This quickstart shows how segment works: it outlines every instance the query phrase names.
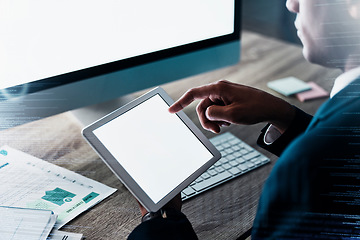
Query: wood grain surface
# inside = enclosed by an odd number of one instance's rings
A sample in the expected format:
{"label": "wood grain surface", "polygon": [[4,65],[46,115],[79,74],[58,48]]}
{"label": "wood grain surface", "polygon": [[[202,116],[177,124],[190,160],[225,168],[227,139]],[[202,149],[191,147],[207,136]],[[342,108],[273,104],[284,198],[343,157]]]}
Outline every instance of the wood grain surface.
{"label": "wood grain surface", "polygon": [[[128,235],[140,222],[140,214],[137,203],[132,196],[85,141],[81,135],[82,126],[70,112],[61,114],[10,129],[0,131],[0,146],[5,144],[62,167],[66,168],[110,186],[119,189],[114,194],[67,224],[61,230],[72,232],[82,233],[86,239],[125,239]],[[276,161],[275,157],[257,147],[255,143],[260,130],[266,124],[259,124],[252,126],[232,126],[222,130],[229,131],[271,158],[271,163],[218,187],[199,196],[184,202],[183,211],[188,217],[200,239],[235,239],[251,228],[263,184]],[[207,73],[169,83],[162,86],[174,100],[178,98],[189,88],[213,82],[221,79],[225,79],[259,88],[280,96],[266,87],[266,82],[289,76],[297,77],[305,81],[314,81],[327,90],[331,89],[334,79],[341,73],[336,70],[331,70],[307,63],[303,58],[300,46],[293,45],[264,37],[260,35],[244,31],[242,35],[242,45],[241,60],[239,64]],[[302,103],[292,96],[285,99],[310,113],[314,113],[324,99]],[[200,126],[195,111],[196,103],[190,105],[185,111],[196,124]],[[215,135],[203,130],[207,138]],[[147,90],[132,94],[135,98]]]}

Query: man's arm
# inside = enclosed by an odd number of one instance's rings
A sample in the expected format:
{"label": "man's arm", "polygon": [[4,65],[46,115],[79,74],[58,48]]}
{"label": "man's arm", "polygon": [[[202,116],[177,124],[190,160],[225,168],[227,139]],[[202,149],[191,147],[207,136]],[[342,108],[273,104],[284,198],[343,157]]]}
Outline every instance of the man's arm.
{"label": "man's arm", "polygon": [[[304,112],[281,99],[265,92],[257,89],[223,80],[214,83],[190,89],[168,109],[173,113],[181,110],[197,99],[201,100],[196,109],[200,122],[204,128],[216,133],[220,132],[220,127],[232,124],[243,124],[247,125],[265,122],[269,123],[264,129],[258,140],[258,144],[265,149],[279,156],[289,143],[306,129],[312,117]],[[270,125],[274,126],[278,131],[280,136],[276,141],[271,144],[266,144],[264,140],[265,132]]]}

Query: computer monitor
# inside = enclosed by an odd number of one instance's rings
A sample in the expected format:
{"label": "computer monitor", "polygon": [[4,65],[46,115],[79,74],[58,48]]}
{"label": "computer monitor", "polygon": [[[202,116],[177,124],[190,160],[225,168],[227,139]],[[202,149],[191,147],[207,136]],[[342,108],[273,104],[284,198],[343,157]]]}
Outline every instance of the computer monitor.
{"label": "computer monitor", "polygon": [[1,4],[0,15],[0,31],[2,36],[0,40],[0,129],[4,129],[66,111],[114,99],[132,92],[163,84],[175,80],[237,63],[240,58],[240,28],[241,0],[184,0],[180,1],[158,0],[133,0],[129,1],[107,0],[64,0],[60,1],[50,0],[21,0],[19,1],[5,1]]}

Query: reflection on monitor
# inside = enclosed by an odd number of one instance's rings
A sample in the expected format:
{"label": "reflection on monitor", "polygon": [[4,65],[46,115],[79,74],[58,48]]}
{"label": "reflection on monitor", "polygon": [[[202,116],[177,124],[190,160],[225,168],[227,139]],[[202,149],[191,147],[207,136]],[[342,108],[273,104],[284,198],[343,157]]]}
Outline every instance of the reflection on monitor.
{"label": "reflection on monitor", "polygon": [[0,128],[3,129],[72,109],[106,101],[132,92],[206,71],[237,63],[240,55],[240,0],[186,0],[178,1],[156,0],[152,1],[144,0],[121,1],[113,0],[94,1],[84,0],[65,0],[61,1],[49,0],[21,0],[0,2],[0,31],[3,35],[0,39],[0,107],[4,113],[0,121]]}

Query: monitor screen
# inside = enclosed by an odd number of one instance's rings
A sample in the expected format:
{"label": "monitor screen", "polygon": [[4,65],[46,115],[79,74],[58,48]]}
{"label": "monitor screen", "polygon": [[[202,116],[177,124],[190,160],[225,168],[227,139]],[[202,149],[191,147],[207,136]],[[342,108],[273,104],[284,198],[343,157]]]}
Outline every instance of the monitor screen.
{"label": "monitor screen", "polygon": [[0,89],[5,88],[97,66],[167,49],[221,36],[232,34],[234,30],[234,0],[185,0],[179,1],[157,0],[153,1],[143,0],[122,1],[114,0],[91,1],[87,0],[65,0],[61,1],[41,0],[33,1],[23,0],[21,1],[5,1],[5,12],[1,14],[4,21],[0,22],[0,30],[3,36],[0,40],[1,51],[0,60]]}
{"label": "monitor screen", "polygon": [[88,0],[64,0],[60,1],[50,0],[0,1],[0,67],[0,107],[8,110],[7,118],[0,119],[0,129],[9,127],[76,108],[106,101],[133,92],[203,72],[237,63],[240,55],[240,0],[185,0],[179,1],[157,0],[152,1],[144,0],[121,1],[117,0],[104,0],[100,1]]}

